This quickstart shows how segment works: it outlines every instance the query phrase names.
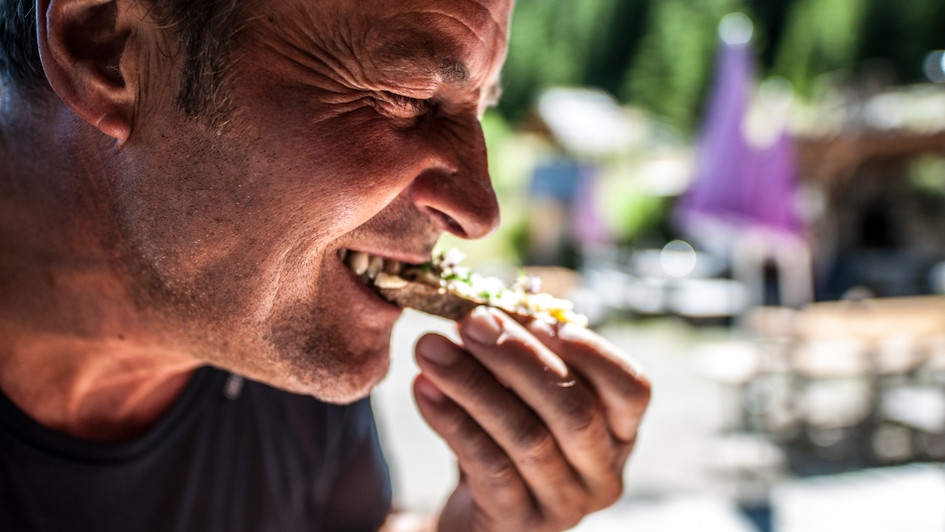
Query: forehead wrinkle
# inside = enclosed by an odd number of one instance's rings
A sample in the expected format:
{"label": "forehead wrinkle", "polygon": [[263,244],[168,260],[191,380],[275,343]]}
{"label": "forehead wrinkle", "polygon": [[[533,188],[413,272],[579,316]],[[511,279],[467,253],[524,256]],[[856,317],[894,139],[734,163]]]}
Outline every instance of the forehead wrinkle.
{"label": "forehead wrinkle", "polygon": [[[304,72],[310,72],[324,81],[328,80],[333,81],[335,86],[351,88],[363,86],[368,83],[362,69],[357,68],[356,49],[364,44],[357,40],[358,32],[351,27],[351,21],[346,17],[341,16],[330,22],[336,31],[328,31],[325,25],[326,21],[301,5],[288,15],[279,16],[277,20],[258,15],[262,22],[253,40],[274,52],[273,57],[279,57],[299,67],[305,76]],[[268,31],[274,24],[278,24],[278,31]]]}
{"label": "forehead wrinkle", "polygon": [[314,47],[306,49],[286,41],[284,45],[286,49],[291,50],[295,53],[285,54],[280,48],[268,43],[262,44],[274,52],[279,52],[279,56],[288,62],[296,66],[303,72],[321,73],[330,72],[334,73],[337,77],[327,78],[339,85],[352,85],[358,82],[358,76],[348,68],[343,61],[319,48]]}
{"label": "forehead wrinkle", "polygon": [[414,13],[437,15],[441,16],[454,21],[469,32],[475,36],[477,40],[483,44],[488,46],[488,41],[483,37],[481,33],[476,31],[470,24],[458,16],[444,11],[430,9],[432,10],[422,10],[414,11]]}
{"label": "forehead wrinkle", "polygon": [[[442,16],[457,23],[462,28],[474,36],[481,45],[487,56],[492,56],[497,48],[503,46],[507,40],[505,33],[501,31],[503,24],[496,17],[492,10],[485,8],[481,3],[471,2],[474,7],[468,11],[479,11],[480,15],[485,12],[486,17],[477,17],[483,24],[470,23],[465,19],[447,12],[433,9],[419,11],[422,13]],[[441,64],[438,71],[444,81],[454,83],[463,83],[469,79],[470,66],[460,60],[448,59]],[[478,60],[487,59],[475,54],[470,57]],[[484,20],[488,16],[488,23]],[[488,35],[483,34],[488,31]]]}
{"label": "forehead wrinkle", "polygon": [[[403,8],[394,14],[382,18],[383,23],[402,20],[406,16],[426,16],[440,17],[453,23],[449,25],[427,25],[425,35],[430,42],[435,42],[440,35],[452,33],[457,25],[470,34],[487,50],[494,51],[495,46],[505,44],[506,36],[501,30],[503,23],[496,19],[492,12],[478,3],[474,3],[479,9],[466,9],[462,11],[470,16],[455,14],[443,9],[428,9]],[[446,38],[447,41],[458,42],[463,39]],[[472,14],[473,11],[479,11],[478,15]],[[464,48],[472,48],[467,43]],[[481,15],[484,10],[485,16]]]}

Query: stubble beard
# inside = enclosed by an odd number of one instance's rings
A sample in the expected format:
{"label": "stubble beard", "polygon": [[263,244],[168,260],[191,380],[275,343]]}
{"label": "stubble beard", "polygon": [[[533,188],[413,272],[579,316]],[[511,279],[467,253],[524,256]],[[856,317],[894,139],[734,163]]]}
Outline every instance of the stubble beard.
{"label": "stubble beard", "polygon": [[312,312],[310,320],[290,315],[280,319],[282,324],[271,328],[267,340],[278,360],[275,365],[283,370],[276,378],[284,389],[298,393],[308,394],[328,402],[343,404],[365,397],[386,374],[389,366],[389,331],[357,331],[352,334],[361,334],[362,338],[352,338],[351,326],[346,327],[336,324],[329,326],[315,324],[312,320],[318,320],[317,312]]}
{"label": "stubble beard", "polygon": [[[277,301],[272,308],[261,312],[259,300],[265,297],[265,289],[249,279],[269,282],[277,272],[254,266],[244,255],[258,251],[261,260],[277,255],[270,250],[242,246],[224,259],[206,265],[206,269],[196,272],[188,267],[183,236],[172,232],[180,221],[173,211],[162,210],[162,190],[145,175],[139,177],[148,187],[131,193],[145,205],[154,205],[156,210],[143,211],[132,205],[125,211],[119,198],[112,198],[112,226],[118,229],[105,249],[113,249],[114,268],[127,282],[126,290],[134,307],[148,324],[153,341],[161,347],[176,350],[198,362],[222,368],[287,391],[311,395],[327,402],[346,403],[364,397],[388,371],[391,324],[372,323],[370,316],[357,316],[365,323],[353,323],[335,314],[348,303],[325,287],[331,281],[316,272],[325,266],[310,264],[312,279],[295,279],[289,289],[280,284],[279,292],[296,292],[290,301]],[[222,140],[209,134],[199,143],[185,141],[193,136],[205,136],[198,125],[188,124],[196,130],[178,137],[179,151],[194,160],[223,160],[235,156]],[[181,174],[175,182],[199,184],[201,176]],[[229,162],[228,168],[241,167],[239,160]],[[199,171],[182,164],[185,173]]]}
{"label": "stubble beard", "polygon": [[244,304],[253,297],[218,298],[207,288],[223,283],[205,282],[179,290],[172,287],[140,253],[132,252],[132,257],[124,260],[133,281],[130,289],[135,306],[153,326],[157,341],[196,360],[290,392],[309,395],[331,403],[348,403],[366,396],[388,370],[390,331],[376,326],[362,329],[361,324],[342,324],[329,305],[324,305],[313,296],[309,302],[298,301],[289,308],[274,308],[269,319],[257,321]]}

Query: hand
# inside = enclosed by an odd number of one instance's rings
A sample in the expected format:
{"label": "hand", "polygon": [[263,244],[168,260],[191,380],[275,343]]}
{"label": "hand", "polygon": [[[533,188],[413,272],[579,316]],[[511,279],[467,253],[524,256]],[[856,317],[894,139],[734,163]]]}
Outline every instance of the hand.
{"label": "hand", "polygon": [[575,325],[554,325],[534,320],[524,326],[498,310],[480,307],[458,323],[463,348],[438,335],[422,336],[416,347],[421,372],[414,384],[419,409],[433,429],[442,436],[458,458],[460,482],[440,515],[439,528],[443,532],[525,531],[565,530],[577,524],[586,514],[613,504],[623,492],[622,471],[631,451],[651,392],[648,380],[630,359],[595,333]]}

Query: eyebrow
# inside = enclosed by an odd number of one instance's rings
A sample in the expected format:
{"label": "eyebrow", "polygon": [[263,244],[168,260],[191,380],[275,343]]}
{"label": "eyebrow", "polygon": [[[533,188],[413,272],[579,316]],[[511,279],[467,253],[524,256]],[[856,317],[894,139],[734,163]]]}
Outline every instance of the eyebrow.
{"label": "eyebrow", "polygon": [[436,72],[444,81],[452,83],[460,83],[465,81],[468,77],[468,70],[465,65],[458,61],[454,60],[445,60],[439,67]]}
{"label": "eyebrow", "polygon": [[[466,81],[469,75],[466,67],[462,62],[455,60],[445,60],[436,71],[441,80],[451,83],[462,83]],[[503,88],[497,78],[485,87],[484,103],[488,108],[497,105],[503,92]]]}

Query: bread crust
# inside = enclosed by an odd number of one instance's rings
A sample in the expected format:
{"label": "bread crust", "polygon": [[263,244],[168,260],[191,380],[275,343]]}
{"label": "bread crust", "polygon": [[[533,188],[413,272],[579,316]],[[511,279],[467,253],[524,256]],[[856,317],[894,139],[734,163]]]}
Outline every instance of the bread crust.
{"label": "bread crust", "polygon": [[436,287],[416,282],[411,282],[401,288],[379,289],[378,293],[385,300],[403,308],[410,308],[455,321],[460,319],[482,303],[465,298],[448,292],[442,287]]}

